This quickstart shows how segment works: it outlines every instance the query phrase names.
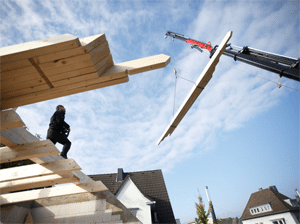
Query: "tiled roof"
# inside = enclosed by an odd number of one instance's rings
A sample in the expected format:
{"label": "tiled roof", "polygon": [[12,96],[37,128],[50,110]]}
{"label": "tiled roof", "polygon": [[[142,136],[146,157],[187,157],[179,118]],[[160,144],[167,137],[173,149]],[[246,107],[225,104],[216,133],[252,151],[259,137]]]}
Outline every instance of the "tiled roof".
{"label": "tiled roof", "polygon": [[131,179],[145,197],[146,197],[152,201],[156,201],[155,208],[153,209],[157,214],[157,216],[159,223],[176,223],[174,215],[169,198],[162,172],[161,170],[152,170],[150,171],[133,172],[123,173],[123,181],[117,182],[117,173],[110,174],[88,175],[94,180],[101,180],[110,191],[115,195],[121,187],[124,182],[125,178],[131,177]]}
{"label": "tiled roof", "polygon": [[[259,217],[266,216],[279,213],[291,211],[297,211],[298,208],[293,207],[284,201],[284,200],[289,199],[288,197],[278,192],[277,189],[275,190],[270,187],[270,188],[265,189],[257,191],[259,192],[252,193],[244,211],[241,217],[241,220],[245,220]],[[251,214],[249,209],[258,206],[262,205],[270,203],[271,203],[272,209],[272,211],[256,214]]]}

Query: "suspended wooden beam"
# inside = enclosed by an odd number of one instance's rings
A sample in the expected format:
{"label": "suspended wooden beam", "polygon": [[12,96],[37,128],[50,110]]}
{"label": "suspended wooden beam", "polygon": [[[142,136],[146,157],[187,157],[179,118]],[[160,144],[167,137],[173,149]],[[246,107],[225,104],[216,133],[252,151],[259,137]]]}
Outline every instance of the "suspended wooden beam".
{"label": "suspended wooden beam", "polygon": [[4,193],[18,191],[31,189],[51,186],[59,184],[73,183],[77,183],[81,180],[78,177],[71,173],[68,173],[60,175],[56,174],[45,176],[29,178],[19,180],[2,182],[0,184],[0,194]]}
{"label": "suspended wooden beam", "polygon": [[48,164],[35,164],[18,167],[9,168],[0,170],[0,182],[11,181],[22,179],[35,177],[48,175],[55,174],[63,174],[74,171],[81,170],[80,166],[72,159],[65,159],[67,160],[62,160],[46,163]]}
{"label": "suspended wooden beam", "polygon": [[11,109],[4,111],[0,111],[1,122],[0,125],[0,130],[12,129],[13,128],[26,126],[18,114],[12,109]]}
{"label": "suspended wooden beam", "polygon": [[185,99],[181,106],[175,115],[167,128],[157,143],[158,146],[167,136],[172,134],[175,129],[183,118],[193,104],[205,87],[212,77],[213,73],[215,70],[215,68],[219,61],[219,59],[226,47],[227,42],[228,42],[232,35],[232,31],[229,31],[225,36],[218,48],[216,52],[214,54],[197,80],[195,86],[193,86],[187,97]]}
{"label": "suspended wooden beam", "polygon": [[96,182],[92,182],[76,185],[70,185],[59,187],[55,187],[42,189],[25,191],[0,195],[0,205],[4,205],[9,204],[22,202],[48,198],[63,196],[67,195],[71,195],[83,193],[92,192],[104,191],[108,190],[105,186],[101,181],[94,181]]}
{"label": "suspended wooden beam", "polygon": [[59,154],[60,152],[54,145],[50,140],[43,140],[45,141],[41,141],[30,143],[29,143],[18,145],[14,147],[4,147],[0,148],[0,163],[4,163],[9,162],[18,161],[22,160],[35,158],[50,155]]}

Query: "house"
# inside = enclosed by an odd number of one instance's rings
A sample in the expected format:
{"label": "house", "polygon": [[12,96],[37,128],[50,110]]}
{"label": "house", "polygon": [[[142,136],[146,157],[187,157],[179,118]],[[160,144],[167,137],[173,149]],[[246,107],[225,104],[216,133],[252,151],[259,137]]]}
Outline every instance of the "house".
{"label": "house", "polygon": [[292,199],[282,194],[277,190],[276,186],[271,186],[265,190],[260,188],[258,192],[252,193],[244,211],[241,217],[243,224],[269,224],[267,223],[274,224],[299,224],[299,212],[300,206],[296,199]]}
{"label": "house", "polygon": [[101,180],[116,197],[123,204],[144,224],[159,223],[176,223],[168,194],[164,180],[163,175],[161,170],[156,170],[136,172],[131,172],[125,173],[122,168],[118,168],[118,173],[109,174],[89,175],[93,180],[97,181]]}

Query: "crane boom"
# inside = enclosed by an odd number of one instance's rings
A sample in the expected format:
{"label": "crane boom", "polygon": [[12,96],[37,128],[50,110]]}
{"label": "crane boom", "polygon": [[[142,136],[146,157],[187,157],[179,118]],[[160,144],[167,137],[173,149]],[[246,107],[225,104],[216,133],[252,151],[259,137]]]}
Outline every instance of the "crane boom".
{"label": "crane boom", "polygon": [[[298,59],[281,55],[276,54],[263,51],[248,47],[248,46],[243,47],[234,46],[228,43],[227,46],[223,53],[223,54],[232,58],[236,61],[240,61],[260,68],[271,72],[276,73],[281,77],[285,77],[300,82],[300,67],[299,65],[300,61],[299,57]],[[169,31],[165,34],[165,38],[170,35],[173,39],[178,39],[190,43],[192,48],[195,48],[201,52],[204,51],[201,49],[207,49],[210,53],[210,58],[214,54],[218,47],[218,44],[214,47],[211,46],[210,41],[206,44],[202,42],[186,37],[183,35]]]}

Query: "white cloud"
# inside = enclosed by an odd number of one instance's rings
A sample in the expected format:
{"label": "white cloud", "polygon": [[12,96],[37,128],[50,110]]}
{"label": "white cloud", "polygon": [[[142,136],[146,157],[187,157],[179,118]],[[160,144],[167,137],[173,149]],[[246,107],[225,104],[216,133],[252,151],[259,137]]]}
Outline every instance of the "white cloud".
{"label": "white cloud", "polygon": [[[153,52],[169,51],[172,57],[172,62],[167,68],[130,77],[129,83],[88,92],[23,107],[17,110],[32,132],[41,134],[45,138],[49,120],[57,104],[64,104],[67,109],[66,120],[71,126],[70,138],[73,144],[69,155],[77,160],[86,173],[98,173],[115,172],[116,167],[124,167],[128,171],[162,168],[165,172],[192,156],[199,155],[213,146],[219,132],[234,130],[241,127],[250,119],[275,105],[285,94],[284,89],[277,90],[275,84],[269,83],[234,68],[241,68],[251,74],[257,74],[268,77],[273,75],[255,68],[244,66],[230,59],[222,58],[211,81],[171,137],[166,138],[158,147],[156,142],[167,126],[173,114],[174,81],[173,68],[177,69],[179,75],[195,81],[208,61],[207,57],[194,50],[184,43],[163,39],[163,34],[171,27],[177,28],[188,36],[205,42],[209,40],[215,45],[219,43],[228,30],[234,30],[232,42],[238,45],[247,45],[271,51],[294,52],[286,42],[296,43],[296,35],[287,36],[295,25],[295,21],[284,27],[281,20],[286,16],[287,6],[276,12],[260,5],[249,3],[251,7],[250,12],[247,4],[222,4],[215,2],[205,1],[196,13],[190,6],[168,2],[164,5],[143,7],[137,2],[126,3],[123,10],[114,10],[113,5],[105,1],[72,2],[68,1],[42,1],[38,3],[31,1],[16,1],[23,12],[17,15],[14,3],[6,2],[8,23],[12,32],[18,32],[21,36],[14,41],[27,41],[67,33],[82,37],[105,32],[115,61],[120,62],[147,55]],[[176,109],[186,96],[192,84],[182,80],[178,81],[176,103]],[[13,39],[12,33],[1,30],[1,39]],[[184,28],[173,25],[185,18],[190,20]],[[165,10],[164,6],[171,7],[170,12],[160,15]],[[273,34],[281,38],[272,38]],[[167,22],[160,21],[163,17]]]}

